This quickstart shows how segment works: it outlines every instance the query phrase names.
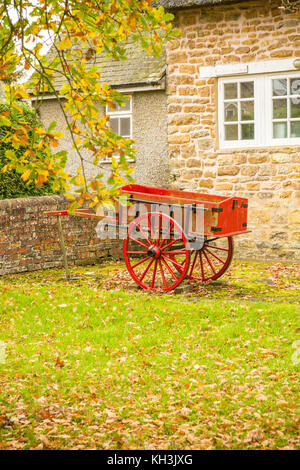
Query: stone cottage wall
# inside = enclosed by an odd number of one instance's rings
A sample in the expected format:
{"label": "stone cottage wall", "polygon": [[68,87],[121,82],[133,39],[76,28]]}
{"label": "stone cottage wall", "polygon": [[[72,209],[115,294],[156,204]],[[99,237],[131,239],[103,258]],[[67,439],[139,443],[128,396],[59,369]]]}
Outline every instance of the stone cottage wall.
{"label": "stone cottage wall", "polygon": [[[0,201],[0,275],[63,266],[57,226],[57,217],[45,217],[42,212],[67,208],[71,203],[62,196],[47,196],[7,200]],[[122,246],[120,240],[98,240],[95,229],[97,221],[67,215],[62,217],[62,223],[67,252],[69,266],[75,265],[96,263],[110,256],[117,258],[122,257]]]}
{"label": "stone cottage wall", "polygon": [[199,66],[206,66],[283,58],[300,57],[300,19],[279,9],[280,1],[251,0],[232,5],[220,5],[184,10],[176,12],[176,22],[182,31],[182,36],[168,45],[168,132],[169,154],[173,185],[178,188],[227,195],[235,195],[249,198],[249,225],[253,230],[252,234],[236,237],[240,256],[276,258],[280,257],[288,259],[299,257],[300,240],[299,181],[297,177],[297,169],[300,147],[281,147],[244,149],[240,150],[219,150],[217,135],[217,78],[199,79]]}

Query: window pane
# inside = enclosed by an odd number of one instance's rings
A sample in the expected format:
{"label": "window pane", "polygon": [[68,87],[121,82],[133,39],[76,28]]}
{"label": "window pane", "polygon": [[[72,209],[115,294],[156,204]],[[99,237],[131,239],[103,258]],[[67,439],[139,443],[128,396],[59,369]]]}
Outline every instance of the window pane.
{"label": "window pane", "polygon": [[273,80],[273,96],[283,96],[287,95],[287,79],[277,79]]}
{"label": "window pane", "polygon": [[296,122],[291,122],[291,138],[300,137],[300,121],[294,121]]}
{"label": "window pane", "polygon": [[238,140],[238,125],[225,125],[225,140]]}
{"label": "window pane", "polygon": [[287,136],[287,123],[285,122],[281,122],[279,123],[273,123],[273,138],[286,138]]}
{"label": "window pane", "polygon": [[287,99],[274,99],[273,102],[273,119],[276,119],[287,118]]}
{"label": "window pane", "polygon": [[234,121],[238,121],[238,103],[236,102],[228,102],[230,103],[225,103],[225,121],[227,122]]}
{"label": "window pane", "polygon": [[118,108],[119,108],[117,104],[114,101],[111,106],[113,107],[108,106],[108,105],[106,106],[107,114],[112,114],[118,112]]}
{"label": "window pane", "polygon": [[250,98],[254,97],[254,83],[253,81],[251,82],[242,82],[241,85],[241,98]]}
{"label": "window pane", "polygon": [[300,77],[298,78],[291,79],[291,94],[296,94],[300,95]]}
{"label": "window pane", "polygon": [[241,129],[242,127],[242,140],[253,140],[254,138],[254,124],[242,124]]}
{"label": "window pane", "polygon": [[120,118],[120,135],[125,137],[129,137],[130,135],[130,118],[128,117],[124,118]]}
{"label": "window pane", "polygon": [[300,97],[293,97],[295,98],[291,98],[291,117],[294,118],[300,118]]}
{"label": "window pane", "polygon": [[238,95],[237,83],[228,83],[224,85],[224,96],[226,100],[229,99],[237,99]]}
{"label": "window pane", "polygon": [[109,125],[110,123],[111,130],[117,134],[119,133],[118,128],[118,118],[110,118]]}
{"label": "window pane", "polygon": [[247,101],[245,102],[241,102],[241,120],[243,121],[250,120],[254,120],[254,101]]}
{"label": "window pane", "polygon": [[125,102],[124,101],[123,106],[118,106],[118,110],[121,111],[130,111],[130,100],[129,100]]}

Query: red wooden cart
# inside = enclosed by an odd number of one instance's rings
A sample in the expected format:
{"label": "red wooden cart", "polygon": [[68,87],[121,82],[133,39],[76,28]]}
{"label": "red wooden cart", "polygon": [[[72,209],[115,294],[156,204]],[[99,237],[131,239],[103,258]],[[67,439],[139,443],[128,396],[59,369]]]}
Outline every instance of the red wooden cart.
{"label": "red wooden cart", "polygon": [[[248,202],[246,198],[228,197],[182,191],[148,187],[139,185],[127,185],[122,188],[122,193],[127,196],[128,204],[117,204],[113,214],[108,215],[92,213],[87,209],[79,209],[75,211],[74,215],[102,220],[103,224],[103,229],[117,224],[120,231],[125,230],[124,243],[124,257],[127,268],[131,276],[140,287],[148,290],[169,291],[177,287],[185,278],[205,282],[217,279],[225,273],[231,262],[233,254],[233,236],[247,232],[247,212]],[[60,215],[67,215],[69,211],[52,211],[45,214],[58,216],[61,243],[67,270],[67,265],[61,226]]]}

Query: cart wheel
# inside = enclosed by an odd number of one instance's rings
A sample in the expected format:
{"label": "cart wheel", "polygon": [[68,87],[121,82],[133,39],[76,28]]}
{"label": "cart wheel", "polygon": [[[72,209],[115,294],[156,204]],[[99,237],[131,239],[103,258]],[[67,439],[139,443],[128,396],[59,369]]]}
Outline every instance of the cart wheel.
{"label": "cart wheel", "polygon": [[156,291],[170,291],[179,285],[185,278],[189,268],[190,258],[190,252],[188,248],[188,242],[182,229],[176,221],[167,215],[162,213],[149,212],[141,215],[130,224],[124,244],[124,256],[126,265],[130,274],[137,284],[144,289]]}
{"label": "cart wheel", "polygon": [[205,240],[203,247],[199,250],[192,252],[191,257],[191,267],[187,275],[187,278],[197,280],[204,282],[217,279],[225,273],[231,262],[233,255],[233,241],[232,237],[221,237],[216,238]]}

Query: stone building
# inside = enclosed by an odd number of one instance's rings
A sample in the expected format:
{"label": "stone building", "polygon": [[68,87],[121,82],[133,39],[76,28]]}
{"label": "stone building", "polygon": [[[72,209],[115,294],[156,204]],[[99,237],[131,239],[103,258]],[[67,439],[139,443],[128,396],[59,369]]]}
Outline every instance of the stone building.
{"label": "stone building", "polygon": [[181,37],[167,46],[167,96],[169,161],[171,169],[171,182],[179,188],[219,194],[249,197],[249,223],[252,233],[246,236],[236,237],[240,256],[267,257],[292,259],[299,258],[300,238],[299,177],[300,123],[300,18],[279,8],[281,4],[280,0],[186,0],[167,0],[159,2],[175,14],[175,25],[183,31]]}
{"label": "stone building", "polygon": [[[131,117],[131,136],[137,140],[137,160],[135,166],[135,176],[138,183],[160,186],[168,185],[181,189],[249,198],[249,226],[253,233],[236,238],[239,255],[243,257],[295,259],[299,256],[300,240],[299,179],[300,119],[300,17],[279,9],[281,0],[161,0],[157,2],[175,14],[174,24],[182,30],[181,37],[167,44],[166,57],[155,59],[144,56],[144,52],[131,51],[128,62],[99,64],[103,71],[103,79],[132,96],[132,107],[128,110]],[[51,121],[59,113],[57,103],[50,99],[41,109],[42,119]],[[71,155],[69,165],[73,168],[75,157]]]}

